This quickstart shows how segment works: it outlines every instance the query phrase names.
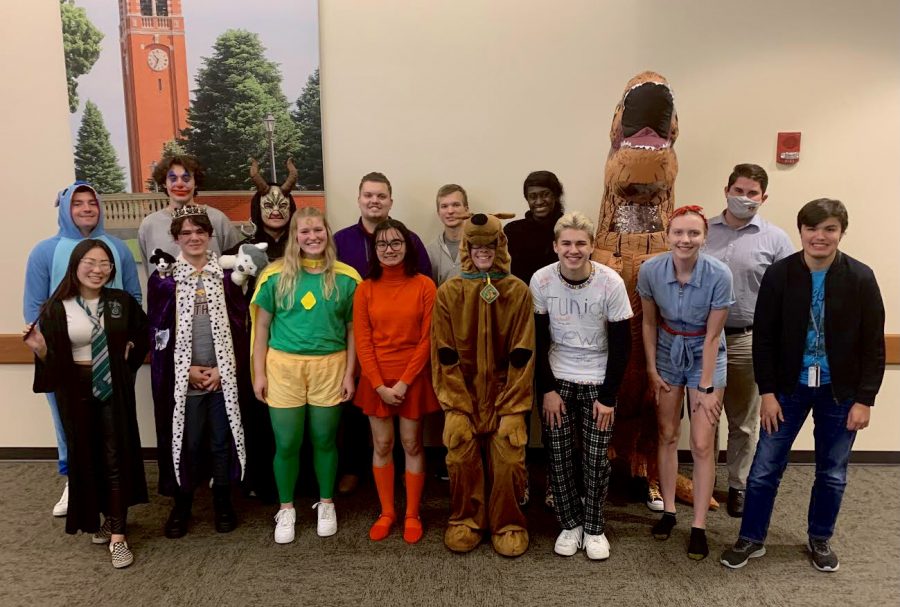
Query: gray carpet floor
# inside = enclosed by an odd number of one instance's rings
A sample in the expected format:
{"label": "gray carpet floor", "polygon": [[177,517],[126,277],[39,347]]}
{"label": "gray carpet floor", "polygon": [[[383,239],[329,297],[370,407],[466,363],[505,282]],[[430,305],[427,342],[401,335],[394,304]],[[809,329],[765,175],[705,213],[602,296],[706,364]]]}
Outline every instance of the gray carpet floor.
{"label": "gray carpet floor", "polygon": [[[240,528],[229,534],[215,533],[209,491],[199,491],[190,533],[179,541],[164,538],[161,531],[170,500],[158,496],[129,512],[129,542],[137,558],[125,571],[112,569],[106,547],[91,545],[88,535],[66,536],[63,521],[49,515],[63,485],[50,462],[1,462],[0,467],[0,605],[119,605],[240,606],[317,605],[387,606],[400,605],[533,605],[764,606],[801,605],[875,606],[900,604],[900,467],[854,465],[850,471],[850,480],[833,545],[841,560],[840,571],[827,575],[812,569],[805,551],[806,506],[813,475],[812,466],[792,465],[785,474],[767,544],[768,555],[735,572],[718,564],[718,554],[736,538],[740,522],[721,511],[711,513],[708,526],[712,555],[699,563],[685,557],[691,508],[679,507],[679,524],[669,542],[654,541],[648,530],[657,516],[640,504],[611,504],[606,508],[612,555],[607,562],[589,562],[583,553],[571,558],[556,557],[551,550],[558,530],[554,517],[535,502],[528,511],[532,537],[529,551],[519,559],[500,558],[486,543],[468,555],[453,555],[442,546],[442,531],[447,511],[447,484],[429,478],[422,513],[427,534],[417,546],[407,546],[396,531],[385,541],[373,544],[366,533],[377,512],[377,498],[371,486],[337,502],[339,534],[325,539],[316,537],[312,497],[298,499],[297,540],[291,545],[275,545],[272,538],[274,508],[239,497]],[[149,487],[155,488],[155,462],[147,465]],[[541,470],[531,470],[539,496]],[[720,470],[719,487],[726,487]]]}

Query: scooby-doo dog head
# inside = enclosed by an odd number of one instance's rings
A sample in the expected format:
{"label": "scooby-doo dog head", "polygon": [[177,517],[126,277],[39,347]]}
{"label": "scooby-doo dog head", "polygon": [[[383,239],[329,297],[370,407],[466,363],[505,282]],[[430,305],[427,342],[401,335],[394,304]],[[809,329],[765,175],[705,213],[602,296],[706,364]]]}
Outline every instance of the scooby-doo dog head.
{"label": "scooby-doo dog head", "polygon": [[510,273],[510,260],[506,237],[502,227],[501,219],[511,218],[515,214],[503,213],[490,214],[478,213],[470,216],[465,222],[463,228],[463,234],[460,245],[460,261],[461,271],[465,273],[480,273],[471,258],[469,250],[470,245],[486,245],[496,243],[496,251],[494,261],[490,271],[495,272]]}

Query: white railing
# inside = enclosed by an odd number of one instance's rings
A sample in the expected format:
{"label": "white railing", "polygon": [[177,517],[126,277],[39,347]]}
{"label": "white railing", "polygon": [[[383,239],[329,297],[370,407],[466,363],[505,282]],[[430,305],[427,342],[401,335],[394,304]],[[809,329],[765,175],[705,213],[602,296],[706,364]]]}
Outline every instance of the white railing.
{"label": "white railing", "polygon": [[104,224],[107,229],[117,229],[138,228],[143,218],[150,214],[166,207],[168,203],[168,199],[164,193],[154,193],[150,194],[130,194],[106,195],[102,198],[104,210]]}

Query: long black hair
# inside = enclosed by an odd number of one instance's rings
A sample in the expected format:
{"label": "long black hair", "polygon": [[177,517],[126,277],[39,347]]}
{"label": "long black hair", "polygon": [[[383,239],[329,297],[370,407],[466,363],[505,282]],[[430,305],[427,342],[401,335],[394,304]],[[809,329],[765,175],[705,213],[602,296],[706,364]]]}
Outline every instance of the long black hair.
{"label": "long black hair", "polygon": [[418,252],[411,239],[411,233],[403,223],[395,219],[387,218],[375,226],[369,245],[370,253],[369,257],[370,261],[369,278],[376,280],[380,279],[383,273],[383,269],[377,255],[376,246],[376,242],[378,234],[388,230],[393,229],[400,233],[406,245],[403,263],[404,267],[404,273],[409,276],[414,276],[418,271]]}
{"label": "long black hair", "polygon": [[47,302],[47,306],[56,301],[61,301],[80,295],[80,284],[77,274],[78,267],[83,257],[92,249],[99,248],[103,250],[107,256],[111,265],[111,271],[106,284],[114,280],[116,273],[112,251],[104,241],[97,239],[86,239],[79,242],[72,251],[66,272],[62,280]]}

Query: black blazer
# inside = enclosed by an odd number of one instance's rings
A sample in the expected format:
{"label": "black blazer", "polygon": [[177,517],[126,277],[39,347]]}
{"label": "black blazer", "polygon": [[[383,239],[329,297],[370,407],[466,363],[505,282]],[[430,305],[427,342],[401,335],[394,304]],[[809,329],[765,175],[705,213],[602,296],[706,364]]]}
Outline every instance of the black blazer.
{"label": "black blazer", "polygon": [[[855,402],[873,406],[885,371],[884,308],[879,288],[872,270],[864,264],[839,251],[825,278],[825,349],[829,364],[834,397],[839,400],[851,399]],[[761,394],[773,393],[792,394],[799,381],[805,381],[802,368],[812,295],[812,280],[801,251],[771,265],[763,276],[754,315],[753,356],[755,378]]]}

